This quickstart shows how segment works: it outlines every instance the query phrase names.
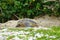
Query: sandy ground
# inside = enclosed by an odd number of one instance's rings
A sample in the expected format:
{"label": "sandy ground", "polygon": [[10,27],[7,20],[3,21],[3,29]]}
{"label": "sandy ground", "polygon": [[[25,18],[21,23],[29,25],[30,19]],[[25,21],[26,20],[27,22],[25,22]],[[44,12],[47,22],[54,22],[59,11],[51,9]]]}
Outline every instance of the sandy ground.
{"label": "sandy ground", "polygon": [[46,16],[40,17],[35,18],[39,25],[45,27],[57,26],[60,26],[60,17],[56,18],[58,17],[51,16],[49,17],[48,15],[44,15]]}
{"label": "sandy ground", "polygon": [[[40,27],[47,27],[56,26],[60,26],[60,17],[57,17],[59,18],[52,16],[50,17],[46,15],[42,17],[36,17],[32,20],[35,20],[38,24]],[[0,23],[0,28],[3,27],[15,27],[17,24],[18,20],[9,20],[11,21],[7,21],[6,23]]]}

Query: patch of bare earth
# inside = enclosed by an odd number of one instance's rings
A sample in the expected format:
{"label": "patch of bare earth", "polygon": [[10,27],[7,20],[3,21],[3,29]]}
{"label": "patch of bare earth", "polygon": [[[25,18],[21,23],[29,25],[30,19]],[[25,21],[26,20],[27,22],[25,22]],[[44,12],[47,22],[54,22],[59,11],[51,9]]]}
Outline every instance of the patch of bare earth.
{"label": "patch of bare earth", "polygon": [[42,17],[37,17],[35,18],[39,25],[45,27],[57,26],[60,26],[60,17],[50,16],[46,15]]}
{"label": "patch of bare earth", "polygon": [[[52,16],[50,17],[46,15],[42,17],[37,17],[33,19],[32,20],[36,21],[39,26],[41,27],[45,27],[56,26],[60,26],[60,17],[56,17]],[[0,28],[5,27],[16,27],[16,26],[18,22],[18,20],[11,20],[9,21],[5,22],[7,23],[0,23]]]}

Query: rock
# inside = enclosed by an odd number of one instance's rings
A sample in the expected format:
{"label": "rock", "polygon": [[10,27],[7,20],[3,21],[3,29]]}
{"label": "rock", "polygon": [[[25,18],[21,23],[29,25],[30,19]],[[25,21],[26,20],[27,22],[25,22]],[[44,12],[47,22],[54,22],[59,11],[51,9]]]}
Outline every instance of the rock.
{"label": "rock", "polygon": [[38,27],[37,21],[36,23],[33,19],[24,18],[26,19],[19,20],[17,26],[15,27]]}

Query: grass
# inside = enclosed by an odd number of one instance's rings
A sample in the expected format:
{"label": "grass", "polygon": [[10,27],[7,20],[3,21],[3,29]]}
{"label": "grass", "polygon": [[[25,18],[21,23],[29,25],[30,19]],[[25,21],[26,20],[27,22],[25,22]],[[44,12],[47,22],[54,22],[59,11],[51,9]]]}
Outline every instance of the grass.
{"label": "grass", "polygon": [[[8,27],[7,32],[10,32],[11,34],[7,34],[7,37],[6,34],[1,34],[4,35],[8,38],[5,39],[9,40],[14,38],[17,39],[15,38],[22,40],[20,39],[27,40],[34,40],[32,39],[37,40],[60,40],[60,27],[54,27],[56,26],[49,28],[9,28]],[[2,33],[4,33],[3,31]],[[13,33],[11,33],[11,32],[12,32]]]}

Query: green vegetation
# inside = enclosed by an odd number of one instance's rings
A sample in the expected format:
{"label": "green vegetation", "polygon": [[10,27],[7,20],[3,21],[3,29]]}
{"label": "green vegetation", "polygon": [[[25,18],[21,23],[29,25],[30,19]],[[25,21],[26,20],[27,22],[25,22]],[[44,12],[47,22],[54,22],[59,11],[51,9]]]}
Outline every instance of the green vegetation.
{"label": "green vegetation", "polygon": [[20,18],[24,18],[22,17],[27,18],[25,17],[29,18],[33,18],[40,15],[45,15],[46,14],[51,15],[60,16],[60,11],[59,13],[60,8],[60,4],[59,0],[53,1],[39,0],[0,0],[0,22],[4,22],[11,19],[17,19],[16,15],[17,16]]}
{"label": "green vegetation", "polygon": [[[40,40],[60,40],[60,27],[55,27],[55,26],[51,28],[43,28],[45,27],[39,28],[8,28],[8,31],[6,31],[11,33],[13,34],[8,35],[8,33],[7,34],[3,34],[6,35],[7,39],[8,40],[12,39],[13,38],[18,38],[16,39],[20,38],[19,39],[27,40],[31,39]],[[4,33],[4,32],[3,31],[3,33]]]}

